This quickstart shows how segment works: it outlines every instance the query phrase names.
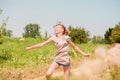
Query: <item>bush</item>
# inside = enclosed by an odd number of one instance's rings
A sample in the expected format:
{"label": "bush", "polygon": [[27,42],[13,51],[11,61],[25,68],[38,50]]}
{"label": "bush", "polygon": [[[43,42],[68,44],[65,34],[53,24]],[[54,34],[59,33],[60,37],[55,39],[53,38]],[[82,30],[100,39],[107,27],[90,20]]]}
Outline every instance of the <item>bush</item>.
{"label": "bush", "polygon": [[74,28],[71,26],[70,25],[68,29],[70,30],[70,34],[69,35],[71,38],[73,42],[78,43],[87,43],[89,40],[89,32],[83,28],[80,27]]}

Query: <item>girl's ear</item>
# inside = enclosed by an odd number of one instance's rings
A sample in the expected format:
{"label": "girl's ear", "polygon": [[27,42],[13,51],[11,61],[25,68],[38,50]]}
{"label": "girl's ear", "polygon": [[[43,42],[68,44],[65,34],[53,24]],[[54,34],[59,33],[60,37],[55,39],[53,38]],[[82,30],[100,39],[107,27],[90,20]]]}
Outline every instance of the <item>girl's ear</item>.
{"label": "girl's ear", "polygon": [[65,34],[68,35],[70,34],[70,31],[67,29],[65,29]]}

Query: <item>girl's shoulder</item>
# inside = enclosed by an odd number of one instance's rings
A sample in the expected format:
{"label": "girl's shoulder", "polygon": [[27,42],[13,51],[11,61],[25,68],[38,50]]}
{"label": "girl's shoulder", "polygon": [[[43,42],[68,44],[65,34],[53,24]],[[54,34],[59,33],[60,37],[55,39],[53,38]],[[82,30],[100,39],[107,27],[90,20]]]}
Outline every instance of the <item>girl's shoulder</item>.
{"label": "girl's shoulder", "polygon": [[[63,39],[67,40],[71,39],[71,37],[67,35],[65,35],[64,34]],[[51,39],[54,41],[58,39],[56,35],[53,35],[52,37],[51,35]]]}
{"label": "girl's shoulder", "polygon": [[70,36],[66,35],[64,35],[64,38],[67,40],[71,39]]}
{"label": "girl's shoulder", "polygon": [[54,35],[52,37],[51,35],[51,40],[55,41],[57,37]]}

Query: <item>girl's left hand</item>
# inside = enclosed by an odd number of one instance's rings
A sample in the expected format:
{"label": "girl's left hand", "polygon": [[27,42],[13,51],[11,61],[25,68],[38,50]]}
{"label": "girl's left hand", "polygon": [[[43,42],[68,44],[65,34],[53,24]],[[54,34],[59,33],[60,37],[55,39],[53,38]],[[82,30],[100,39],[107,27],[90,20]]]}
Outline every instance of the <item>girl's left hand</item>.
{"label": "girl's left hand", "polygon": [[90,55],[90,53],[88,53],[84,54],[85,57],[89,57]]}

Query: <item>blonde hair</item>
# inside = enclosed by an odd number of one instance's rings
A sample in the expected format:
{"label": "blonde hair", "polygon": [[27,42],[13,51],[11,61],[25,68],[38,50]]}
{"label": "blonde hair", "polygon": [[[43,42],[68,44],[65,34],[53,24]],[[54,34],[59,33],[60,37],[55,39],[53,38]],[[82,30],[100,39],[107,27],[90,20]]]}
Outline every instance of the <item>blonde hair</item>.
{"label": "blonde hair", "polygon": [[70,34],[70,31],[67,29],[66,28],[61,22],[58,22],[55,26],[55,27],[58,26],[62,26],[63,30],[64,28],[63,34],[68,35]]}

